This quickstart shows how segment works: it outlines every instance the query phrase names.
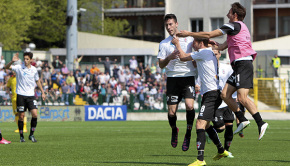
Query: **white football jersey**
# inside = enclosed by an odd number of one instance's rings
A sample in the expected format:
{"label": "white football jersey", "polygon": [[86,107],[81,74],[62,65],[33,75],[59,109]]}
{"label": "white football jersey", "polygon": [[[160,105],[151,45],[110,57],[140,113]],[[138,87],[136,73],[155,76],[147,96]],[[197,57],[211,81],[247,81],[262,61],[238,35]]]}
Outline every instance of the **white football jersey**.
{"label": "white football jersey", "polygon": [[[191,61],[183,62],[178,58],[170,61],[165,68],[165,70],[168,78],[169,77],[184,77],[195,76],[195,69]],[[173,38],[174,37],[170,36],[160,42],[159,48],[159,52],[157,58],[160,59],[164,59],[169,55],[176,49],[175,45],[171,43],[171,42]],[[185,53],[191,53],[192,51],[192,43],[194,39],[191,37],[188,37],[184,38],[179,38],[180,45],[182,49]]]}
{"label": "white football jersey", "polygon": [[24,64],[22,65],[17,65],[11,66],[12,70],[15,71],[16,75],[16,82],[17,80],[16,89],[16,93],[20,95],[27,96],[34,96],[34,90],[36,86],[36,81],[38,81],[39,80],[39,76],[37,70],[34,66],[31,65],[31,68],[27,68]]}
{"label": "white football jersey", "polygon": [[197,64],[198,76],[200,80],[201,90],[201,94],[205,94],[207,92],[220,89],[219,87],[218,80],[218,68],[217,59],[214,53],[213,52],[211,47],[208,48],[202,49],[201,50],[200,48],[198,52],[195,52],[191,53],[191,55],[192,59],[196,61]]}

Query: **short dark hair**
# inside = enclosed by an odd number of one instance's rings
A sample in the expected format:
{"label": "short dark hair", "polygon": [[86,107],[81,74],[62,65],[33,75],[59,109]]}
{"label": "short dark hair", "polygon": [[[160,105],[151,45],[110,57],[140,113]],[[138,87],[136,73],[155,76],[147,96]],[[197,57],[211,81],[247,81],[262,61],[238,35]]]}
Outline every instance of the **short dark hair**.
{"label": "short dark hair", "polygon": [[203,42],[204,44],[204,46],[208,47],[209,39],[207,38],[194,38],[194,41],[199,42],[197,43]]}
{"label": "short dark hair", "polygon": [[240,21],[243,21],[246,15],[246,9],[238,2],[236,2],[231,5],[232,9],[232,13],[234,14],[236,13],[238,17],[239,22]]}
{"label": "short dark hair", "polygon": [[165,22],[170,19],[174,19],[175,23],[177,22],[177,17],[173,14],[167,14],[166,16],[165,14],[164,21]]}
{"label": "short dark hair", "polygon": [[25,56],[29,56],[31,60],[33,57],[33,53],[31,52],[24,52],[23,58]]}

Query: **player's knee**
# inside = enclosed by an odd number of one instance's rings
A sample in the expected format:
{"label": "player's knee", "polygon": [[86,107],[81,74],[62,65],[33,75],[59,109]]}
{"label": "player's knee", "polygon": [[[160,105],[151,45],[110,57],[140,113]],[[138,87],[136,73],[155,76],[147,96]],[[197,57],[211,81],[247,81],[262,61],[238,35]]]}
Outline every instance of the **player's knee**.
{"label": "player's knee", "polygon": [[214,126],[215,129],[217,133],[220,133],[224,131],[225,130],[225,126],[221,126],[221,127],[218,126]]}
{"label": "player's knee", "polygon": [[194,108],[194,107],[193,103],[189,103],[191,104],[186,104],[186,110],[193,110]]}

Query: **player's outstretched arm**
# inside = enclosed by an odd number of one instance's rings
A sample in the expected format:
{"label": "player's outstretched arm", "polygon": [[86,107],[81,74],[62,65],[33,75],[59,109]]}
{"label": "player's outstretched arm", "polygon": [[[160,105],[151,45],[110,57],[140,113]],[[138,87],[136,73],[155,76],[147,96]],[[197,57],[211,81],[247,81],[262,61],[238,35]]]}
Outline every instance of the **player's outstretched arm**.
{"label": "player's outstretched arm", "polygon": [[5,69],[11,69],[11,65],[15,62],[19,60],[19,53],[17,52],[13,57],[11,62],[8,63],[5,67]]}
{"label": "player's outstretched arm", "polygon": [[185,53],[181,48],[178,37],[174,37],[171,42],[174,44],[179,52],[178,57],[179,55],[180,61],[191,61],[193,60],[190,54],[191,53]]}
{"label": "player's outstretched arm", "polygon": [[191,36],[195,38],[212,38],[220,36],[221,36],[224,34],[220,31],[222,30],[217,29],[216,30],[209,32],[192,32],[186,31],[184,30],[177,33],[176,36],[180,37],[184,37]]}

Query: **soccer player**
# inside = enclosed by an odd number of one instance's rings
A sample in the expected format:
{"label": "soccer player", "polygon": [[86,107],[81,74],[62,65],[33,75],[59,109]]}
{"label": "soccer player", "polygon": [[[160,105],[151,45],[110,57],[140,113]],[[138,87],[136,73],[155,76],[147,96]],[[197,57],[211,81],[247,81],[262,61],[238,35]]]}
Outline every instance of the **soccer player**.
{"label": "soccer player", "polygon": [[37,101],[35,100],[34,91],[36,84],[38,86],[42,93],[42,97],[45,102],[45,97],[46,97],[40,82],[39,76],[37,70],[34,66],[31,65],[31,61],[33,57],[33,53],[29,52],[25,52],[24,55],[24,65],[17,65],[11,66],[13,63],[19,60],[18,54],[17,53],[14,57],[13,55],[12,61],[8,63],[5,67],[6,69],[10,69],[14,71],[16,74],[16,83],[17,81],[16,87],[17,101],[16,99],[17,107],[17,111],[19,116],[18,125],[20,136],[20,142],[25,142],[24,136],[23,133],[23,123],[25,112],[27,109],[31,112],[32,116],[31,122],[31,126],[29,138],[32,142],[37,142],[37,141],[34,136],[34,132],[37,125]]}
{"label": "soccer player", "polygon": [[220,105],[222,101],[218,84],[219,80],[218,75],[218,65],[216,56],[213,52],[211,47],[208,47],[209,39],[203,38],[194,38],[193,44],[194,50],[199,52],[193,53],[185,53],[181,48],[178,37],[172,40],[173,45],[174,43],[179,52],[179,56],[181,61],[190,61],[194,60],[196,63],[198,72],[198,76],[201,82],[201,94],[203,94],[201,105],[196,123],[196,129],[197,137],[196,141],[198,153],[197,160],[188,166],[201,165],[206,165],[206,162],[204,160],[204,151],[206,139],[205,131],[207,133],[218,149],[218,154],[212,159],[217,160],[229,156],[229,152],[224,149],[220,141],[217,133],[215,129],[210,124],[214,117],[215,112]]}
{"label": "soccer player", "polygon": [[220,28],[210,32],[194,32],[182,31],[176,36],[184,37],[188,36],[206,38],[211,38],[221,36],[227,33],[227,41],[222,44],[218,44],[217,50],[223,50],[228,48],[229,58],[234,71],[227,81],[221,95],[222,98],[230,108],[231,110],[235,112],[236,116],[239,120],[240,124],[234,133],[234,134],[238,133],[243,129],[247,127],[251,123],[245,117],[241,110],[240,110],[236,101],[232,98],[232,94],[237,90],[238,98],[239,102],[249,111],[257,123],[259,134],[258,140],[262,139],[268,126],[268,123],[264,122],[261,117],[254,103],[248,97],[249,89],[253,87],[253,66],[252,62],[255,58],[257,54],[252,47],[251,41],[251,37],[248,29],[246,25],[242,22],[246,14],[246,10],[240,3],[236,2],[232,4],[227,16],[229,19],[229,23],[225,24]]}
{"label": "soccer player", "polygon": [[[17,96],[16,91],[16,81],[15,72],[13,71],[11,71],[9,80],[8,80],[7,84],[7,88],[10,88],[7,91],[10,89],[11,89],[12,94],[11,97],[13,112],[13,113],[15,116],[15,120],[17,124],[18,127],[18,122],[19,116],[17,110],[16,100]],[[27,117],[24,117],[24,123],[23,132],[27,132],[27,125],[26,127],[27,121]],[[18,133],[19,133],[19,129],[18,128],[14,131]]]}
{"label": "soccer player", "polygon": [[[168,110],[168,116],[169,124],[172,129],[171,145],[175,148],[178,142],[178,134],[179,130],[176,124],[177,118],[176,114],[178,107],[178,105],[182,98],[185,98],[186,112],[187,128],[182,147],[182,151],[187,151],[189,148],[191,136],[191,132],[195,116],[194,104],[195,94],[195,73],[195,69],[192,62],[183,62],[175,58],[177,57],[175,47],[171,42],[174,36],[178,31],[178,24],[176,16],[173,14],[167,14],[164,18],[164,22],[166,29],[170,36],[165,39],[160,43],[159,48],[159,52],[157,57],[159,61],[159,66],[161,69],[165,68],[167,79],[166,91]],[[183,50],[187,53],[192,52],[192,47],[193,37],[187,37],[185,38],[180,38],[180,44]]]}

